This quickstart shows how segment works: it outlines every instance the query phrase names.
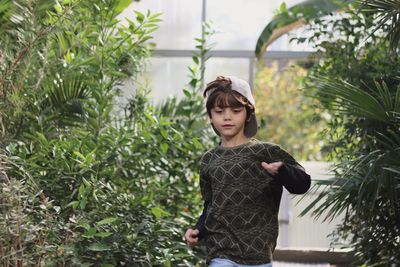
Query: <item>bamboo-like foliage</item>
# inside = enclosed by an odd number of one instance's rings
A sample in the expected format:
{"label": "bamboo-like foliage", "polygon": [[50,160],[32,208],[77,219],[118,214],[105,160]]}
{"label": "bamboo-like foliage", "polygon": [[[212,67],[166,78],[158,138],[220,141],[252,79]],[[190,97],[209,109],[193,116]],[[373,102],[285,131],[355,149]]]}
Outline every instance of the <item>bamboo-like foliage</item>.
{"label": "bamboo-like foliage", "polygon": [[[173,113],[160,114],[147,100],[147,96],[139,89],[126,107],[119,104],[118,111],[126,111],[117,114],[113,113],[119,85],[126,79],[132,79],[142,71],[144,60],[149,54],[151,34],[156,29],[160,14],[134,12],[129,20],[122,24],[115,18],[120,3],[128,4],[132,2],[124,0],[74,1],[56,1],[45,13],[45,17],[36,17],[35,6],[40,0],[20,2],[27,12],[21,12],[4,17],[13,27],[4,28],[6,34],[0,36],[2,56],[0,60],[0,83],[4,93],[0,101],[0,151],[12,164],[6,171],[6,176],[14,178],[15,183],[2,183],[3,178],[0,161],[0,193],[8,192],[0,195],[1,212],[10,216],[0,216],[0,225],[4,226],[17,221],[40,231],[36,235],[26,229],[14,232],[15,227],[0,227],[0,265],[31,266],[194,266],[201,260],[188,250],[182,238],[183,229],[192,225],[201,207],[197,186],[197,170],[200,157],[210,139],[200,127],[195,131],[189,125],[203,126],[196,113],[202,105],[198,95],[187,90],[179,108],[169,106]],[[26,205],[24,201],[36,193],[37,187],[56,208],[49,213],[41,207],[40,196],[34,197],[35,205]],[[199,65],[199,56],[194,55],[190,85],[197,89],[201,86],[202,71]],[[33,188],[25,182],[30,176],[37,186]],[[198,55],[205,55],[204,47],[200,45]],[[22,18],[16,23],[10,19],[14,17]],[[32,241],[22,239],[29,235]],[[42,214],[50,214],[44,220]],[[18,2],[13,0],[11,7]]]}
{"label": "bamboo-like foliage", "polygon": [[[70,123],[87,121],[75,115],[91,114],[84,111],[83,100],[91,100],[86,102],[86,109],[91,109],[99,103],[104,106],[111,107],[114,96],[118,94],[116,88],[123,80],[136,74],[142,59],[149,55],[146,42],[151,38],[150,33],[157,29],[158,14],[135,12],[136,19],[126,21],[126,25],[120,24],[116,17],[121,10],[132,2],[123,0],[101,1],[94,6],[90,3],[79,1],[66,1],[60,2],[52,0],[14,1],[0,0],[2,5],[1,14],[3,13],[0,40],[0,133],[6,143],[8,138],[17,138],[32,119],[40,121],[40,127],[50,129],[55,122]],[[100,115],[106,117],[105,113]]]}

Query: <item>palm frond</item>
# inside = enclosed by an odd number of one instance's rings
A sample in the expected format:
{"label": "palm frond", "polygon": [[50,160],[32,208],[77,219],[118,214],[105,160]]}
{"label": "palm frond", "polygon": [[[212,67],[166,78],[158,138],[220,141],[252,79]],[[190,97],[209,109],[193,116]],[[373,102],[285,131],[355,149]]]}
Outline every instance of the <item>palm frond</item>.
{"label": "palm frond", "polygon": [[[389,124],[395,124],[397,121],[394,116],[394,112],[398,112],[398,99],[393,98],[385,84],[381,85],[377,83],[375,89],[374,87],[375,94],[369,93],[345,81],[333,81],[326,77],[318,77],[314,76],[310,78],[314,81],[319,93],[320,99],[323,101],[330,102],[332,110],[340,114],[365,118]],[[399,96],[400,92],[395,95]]]}
{"label": "palm frond", "polygon": [[385,149],[390,150],[397,147],[400,147],[400,135],[396,132],[392,130],[388,130],[384,132],[386,133],[379,132],[376,134],[377,138],[376,141],[378,146],[379,146]]}
{"label": "palm frond", "polygon": [[195,92],[184,89],[184,97],[179,99],[176,97],[172,97],[165,100],[156,107],[157,112],[164,117],[173,118],[174,121],[181,123],[183,128],[190,128],[194,130],[199,129],[203,129],[204,125],[205,114],[203,102],[201,101],[202,97]]}
{"label": "palm frond", "polygon": [[68,112],[72,114],[77,114],[84,115],[82,100],[88,97],[89,93],[89,88],[84,81],[84,77],[77,75],[75,76],[65,76],[57,81],[49,82],[45,83],[44,90],[48,96],[49,103],[54,110],[58,110],[64,112]]}
{"label": "palm frond", "polygon": [[365,0],[361,1],[362,5],[361,10],[366,13],[371,13],[376,14],[378,18],[378,22],[374,29],[374,31],[388,27],[388,31],[387,32],[392,48],[398,47],[400,40],[400,2],[397,0]]}
{"label": "palm frond", "polygon": [[325,186],[323,191],[316,200],[309,204],[302,213],[302,215],[312,211],[313,215],[317,218],[324,215],[324,220],[332,219],[344,212],[349,206],[355,214],[360,212],[373,214],[376,207],[376,203],[384,198],[390,201],[398,199],[398,191],[393,189],[400,183],[396,177],[400,171],[400,163],[391,162],[390,159],[394,157],[399,157],[400,153],[399,147],[389,151],[381,150],[376,150],[366,155],[362,155],[351,161],[344,161],[336,166],[337,170],[343,170],[333,178],[329,180],[321,182],[317,182],[316,186]]}
{"label": "palm frond", "polygon": [[10,21],[10,18],[13,12],[14,8],[14,6],[11,0],[0,0],[0,33],[4,32],[5,28],[7,28],[8,25]]}

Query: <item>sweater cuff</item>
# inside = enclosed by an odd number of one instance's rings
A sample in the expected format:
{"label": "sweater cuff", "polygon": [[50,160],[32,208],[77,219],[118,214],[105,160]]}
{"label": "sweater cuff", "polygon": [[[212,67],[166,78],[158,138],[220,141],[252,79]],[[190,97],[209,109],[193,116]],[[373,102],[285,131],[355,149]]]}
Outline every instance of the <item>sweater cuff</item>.
{"label": "sweater cuff", "polygon": [[205,208],[204,208],[203,212],[199,218],[196,224],[193,228],[193,229],[197,229],[199,232],[198,237],[200,241],[207,233],[207,230],[205,226],[205,221],[207,214],[207,210],[206,212],[207,206],[207,204],[205,204]]}
{"label": "sweater cuff", "polygon": [[287,189],[290,193],[297,194],[303,194],[307,192],[311,185],[311,177],[306,172],[301,169],[285,163],[283,163],[279,170],[277,174],[273,176],[274,180],[279,183]]}

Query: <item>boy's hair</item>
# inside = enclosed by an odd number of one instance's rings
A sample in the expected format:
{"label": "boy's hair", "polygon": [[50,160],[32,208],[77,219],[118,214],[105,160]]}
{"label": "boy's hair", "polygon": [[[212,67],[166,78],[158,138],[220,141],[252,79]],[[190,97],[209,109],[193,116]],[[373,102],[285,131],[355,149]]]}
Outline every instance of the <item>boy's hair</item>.
{"label": "boy's hair", "polygon": [[207,84],[207,86],[204,92],[204,97],[207,97],[206,108],[209,117],[211,117],[211,109],[215,107],[245,107],[247,114],[247,119],[253,114],[255,109],[253,105],[249,102],[247,98],[232,89],[232,84],[231,80],[226,78],[220,75],[217,79]]}

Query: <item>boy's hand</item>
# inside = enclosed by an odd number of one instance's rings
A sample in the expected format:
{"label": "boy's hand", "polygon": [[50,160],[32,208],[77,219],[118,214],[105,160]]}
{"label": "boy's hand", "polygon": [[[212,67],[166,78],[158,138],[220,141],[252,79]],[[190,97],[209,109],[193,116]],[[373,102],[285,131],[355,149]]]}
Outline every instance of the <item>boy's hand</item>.
{"label": "boy's hand", "polygon": [[265,162],[262,162],[261,164],[264,169],[271,175],[276,175],[278,173],[279,169],[283,164],[284,163],[280,161],[278,162],[274,162],[269,164]]}
{"label": "boy's hand", "polygon": [[198,242],[199,241],[198,237],[199,231],[198,229],[188,229],[185,234],[185,237],[187,245],[191,247],[195,246]]}

